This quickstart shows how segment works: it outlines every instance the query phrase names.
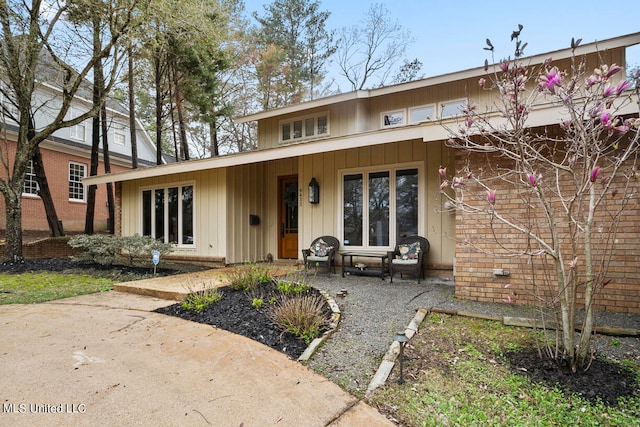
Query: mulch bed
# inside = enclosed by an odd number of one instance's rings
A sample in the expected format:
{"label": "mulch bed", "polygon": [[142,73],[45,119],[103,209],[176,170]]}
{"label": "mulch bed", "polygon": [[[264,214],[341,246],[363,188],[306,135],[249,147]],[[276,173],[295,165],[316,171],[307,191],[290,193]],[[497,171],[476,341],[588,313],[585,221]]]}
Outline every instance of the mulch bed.
{"label": "mulch bed", "polygon": [[[304,339],[298,337],[283,329],[272,321],[270,317],[270,299],[282,295],[274,282],[270,281],[261,285],[257,290],[250,293],[235,290],[229,287],[219,288],[223,295],[220,301],[212,304],[199,313],[183,309],[181,303],[157,309],[156,312],[179,317],[184,319],[214,326],[249,338],[264,344],[287,355],[292,359],[298,359],[308,346]],[[257,308],[252,306],[253,297],[263,299],[263,307]],[[327,319],[327,326],[331,317],[331,309],[326,303],[324,314]],[[316,289],[312,288],[309,292],[320,294]],[[319,333],[326,332],[326,328]]]}

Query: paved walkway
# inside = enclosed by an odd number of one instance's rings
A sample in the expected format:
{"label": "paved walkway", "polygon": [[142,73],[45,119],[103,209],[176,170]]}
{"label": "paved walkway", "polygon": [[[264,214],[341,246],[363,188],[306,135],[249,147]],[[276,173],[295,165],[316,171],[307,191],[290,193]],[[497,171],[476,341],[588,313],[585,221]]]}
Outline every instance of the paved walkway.
{"label": "paved walkway", "polygon": [[0,306],[0,397],[2,401],[0,425],[23,426],[105,426],[116,425],[139,426],[301,426],[393,426],[389,420],[330,381],[297,362],[252,340],[207,326],[151,312],[172,302],[151,297],[113,291],[40,304]]}

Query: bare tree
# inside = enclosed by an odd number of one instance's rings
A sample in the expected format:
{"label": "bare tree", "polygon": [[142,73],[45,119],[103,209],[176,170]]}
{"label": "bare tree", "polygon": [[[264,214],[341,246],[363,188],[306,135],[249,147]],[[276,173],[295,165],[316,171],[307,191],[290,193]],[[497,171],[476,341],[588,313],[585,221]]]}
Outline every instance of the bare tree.
{"label": "bare tree", "polygon": [[377,3],[371,5],[361,25],[341,29],[337,41],[336,61],[341,75],[345,77],[353,90],[359,90],[369,87],[383,86],[386,82],[394,67],[404,56],[408,45],[412,42],[412,38],[408,30],[404,30],[398,21],[393,21],[389,18],[390,12],[384,5]]}
{"label": "bare tree", "polygon": [[[50,4],[37,0],[29,2],[2,0],[0,4],[0,23],[2,34],[2,43],[0,47],[0,74],[6,82],[3,93],[15,106],[17,113],[12,119],[18,124],[18,134],[15,144],[15,154],[12,162],[7,152],[0,153],[5,174],[0,179],[0,191],[4,197],[6,209],[6,241],[4,259],[12,261],[22,259],[22,192],[27,166],[39,144],[59,129],[76,125],[98,113],[102,103],[95,104],[85,112],[74,117],[69,117],[68,112],[77,94],[82,90],[88,76],[97,61],[110,58],[110,75],[105,86],[108,90],[115,82],[121,57],[121,51],[118,45],[119,40],[129,29],[133,21],[133,9],[137,4],[136,0],[126,0],[110,3],[109,19],[103,30],[105,35],[103,48],[95,55],[90,47],[77,42],[83,34],[83,29],[64,18],[70,3],[54,2]],[[40,99],[35,96],[37,86],[41,83],[40,78],[61,89],[60,95],[47,99]],[[36,112],[40,112],[36,130],[30,125]],[[41,69],[42,75],[36,70],[46,65],[46,73]],[[69,65],[73,55],[75,67]]]}

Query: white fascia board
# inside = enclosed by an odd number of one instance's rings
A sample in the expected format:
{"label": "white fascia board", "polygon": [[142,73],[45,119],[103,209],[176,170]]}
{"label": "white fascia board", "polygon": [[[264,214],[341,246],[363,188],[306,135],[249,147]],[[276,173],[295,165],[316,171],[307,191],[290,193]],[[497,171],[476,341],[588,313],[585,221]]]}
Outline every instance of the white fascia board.
{"label": "white fascia board", "polygon": [[[542,104],[537,104],[530,113],[526,121],[527,128],[533,128],[541,126],[558,125],[563,121],[570,119],[566,107],[558,103],[547,102]],[[436,122],[425,124],[423,131],[423,141],[426,142],[442,140],[447,140],[452,136],[447,127],[453,130],[457,130],[459,126],[465,126],[464,117],[443,122]],[[632,115],[638,116],[640,113],[638,105],[638,97],[629,90],[629,96],[621,97],[614,103],[615,116]],[[487,120],[492,128],[497,129],[501,129],[509,125],[507,119],[498,112],[494,112],[487,115],[483,115],[483,118]]]}

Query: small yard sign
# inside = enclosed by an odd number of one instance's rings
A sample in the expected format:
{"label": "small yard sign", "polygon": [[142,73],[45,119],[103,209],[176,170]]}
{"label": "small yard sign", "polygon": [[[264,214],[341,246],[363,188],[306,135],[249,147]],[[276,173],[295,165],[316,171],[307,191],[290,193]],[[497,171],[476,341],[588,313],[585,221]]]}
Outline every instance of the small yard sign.
{"label": "small yard sign", "polygon": [[152,261],[154,265],[154,274],[156,274],[156,268],[159,263],[160,257],[160,252],[156,250],[155,249],[152,253]]}

